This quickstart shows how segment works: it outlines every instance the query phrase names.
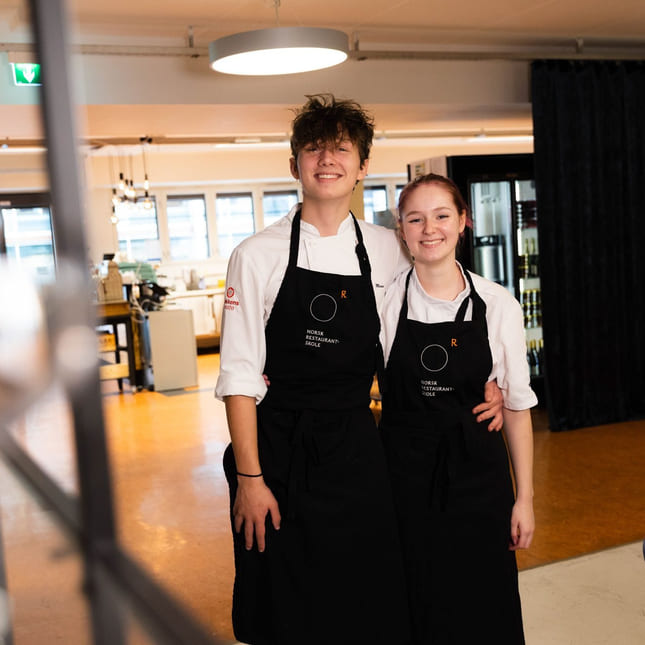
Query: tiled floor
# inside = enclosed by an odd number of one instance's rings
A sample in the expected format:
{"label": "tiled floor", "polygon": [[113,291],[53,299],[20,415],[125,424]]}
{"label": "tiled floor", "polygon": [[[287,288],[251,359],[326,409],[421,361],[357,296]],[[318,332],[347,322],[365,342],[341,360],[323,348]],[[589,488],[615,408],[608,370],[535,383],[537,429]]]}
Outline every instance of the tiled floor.
{"label": "tiled floor", "polygon": [[643,556],[643,543],[634,543],[520,572],[520,583],[527,645],[643,645],[645,641],[645,564]]}
{"label": "tiled floor", "polygon": [[[560,433],[550,433],[542,410],[534,413],[536,455],[535,500],[537,531],[533,547],[518,557],[528,645],[633,645],[645,643],[645,565],[638,547],[645,533],[645,475],[642,466],[645,449],[645,421]],[[220,460],[228,439],[223,405],[212,396],[219,365],[217,353],[199,356],[199,387],[179,392],[118,393],[114,382],[104,382],[104,406],[113,476],[118,532],[124,547],[225,643],[235,643],[230,625],[232,558],[228,519],[228,495]],[[0,468],[0,506],[16,645],[88,645],[87,617],[80,589],[80,573],[65,541],[48,516]],[[69,491],[75,490],[75,469],[68,414],[55,391],[15,427],[16,434],[37,460]],[[130,645],[151,642],[138,636]]]}

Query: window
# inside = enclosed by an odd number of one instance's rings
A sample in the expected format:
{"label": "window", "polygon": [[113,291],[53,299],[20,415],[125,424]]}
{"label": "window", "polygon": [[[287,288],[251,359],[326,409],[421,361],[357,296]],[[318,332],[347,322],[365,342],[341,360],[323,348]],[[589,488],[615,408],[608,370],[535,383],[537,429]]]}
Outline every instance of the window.
{"label": "window", "polygon": [[118,203],[115,208],[115,213],[118,219],[117,226],[119,245],[119,251],[128,259],[134,261],[152,261],[161,259],[161,253],[157,218],[156,203],[154,197],[145,199],[137,198],[134,202],[126,201]]}
{"label": "window", "polygon": [[0,206],[0,238],[0,248],[6,248],[8,260],[21,266],[40,284],[53,282],[55,278],[55,266],[52,228],[48,199],[41,200],[38,195],[33,195],[33,203],[28,203],[32,200],[30,195],[18,195],[14,200],[11,196],[3,197]]}
{"label": "window", "polygon": [[264,192],[263,197],[264,228],[266,228],[288,213],[291,209],[298,201],[298,195],[296,190],[291,191],[280,191]]}
{"label": "window", "polygon": [[170,260],[196,260],[207,259],[209,255],[208,233],[207,226],[205,200],[203,195],[187,196],[167,196],[167,219],[170,248]]}
{"label": "window", "polygon": [[243,240],[255,232],[252,193],[229,193],[216,196],[216,213],[218,250],[221,257],[228,258],[236,246]]}
{"label": "window", "polygon": [[387,191],[386,186],[366,186],[364,189],[363,202],[364,200],[364,217],[366,221],[374,223],[374,213],[387,210]]}

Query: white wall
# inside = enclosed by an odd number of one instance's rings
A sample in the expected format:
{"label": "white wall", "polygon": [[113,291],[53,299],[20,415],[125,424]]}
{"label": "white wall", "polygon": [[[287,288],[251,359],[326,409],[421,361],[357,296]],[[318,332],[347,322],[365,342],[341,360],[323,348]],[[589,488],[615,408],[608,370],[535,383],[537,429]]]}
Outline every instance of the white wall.
{"label": "white wall", "polygon": [[[203,58],[74,54],[73,59],[79,115],[78,135],[93,139],[150,135],[211,137],[249,134],[256,124],[259,133],[288,133],[291,117],[289,105],[301,105],[305,94],[329,91],[358,100],[375,114],[377,133],[400,122],[408,132],[446,129],[518,125],[530,126],[529,67],[525,61],[487,61],[351,60],[340,66],[311,73],[279,77],[237,77],[213,73]],[[218,190],[244,190],[290,182],[287,147],[273,149],[205,147],[188,151],[184,146],[156,146],[153,142],[146,154],[152,194],[202,191],[210,196]],[[135,183],[142,183],[141,150],[109,147],[84,153],[81,163],[87,194],[86,232],[91,260],[99,260],[105,251],[116,249],[116,233],[110,221],[112,174],[132,156]],[[408,162],[446,154],[531,152],[531,143],[480,144],[457,139],[393,139],[390,131],[387,138],[375,140],[367,182],[383,183],[383,178],[405,181]],[[0,74],[0,138],[15,136],[34,140],[42,136],[36,89],[12,87],[6,74]],[[43,153],[21,154],[0,149],[0,193],[40,191],[48,187]],[[0,51],[0,66],[4,67],[8,57]]]}
{"label": "white wall", "polygon": [[[257,188],[295,186],[289,172],[289,147],[262,149],[246,147],[187,151],[184,146],[153,146],[146,147],[146,166],[151,185],[150,193],[156,196],[183,193],[205,193],[208,201],[213,201],[216,191],[245,191]],[[140,185],[143,180],[142,156],[139,147],[131,147],[120,153],[115,147],[86,155],[79,160],[86,190],[86,232],[90,258],[97,263],[104,253],[116,250],[117,242],[115,227],[111,222],[111,189],[121,166],[129,174],[131,156],[135,182]],[[399,183],[405,183],[408,163],[433,156],[460,154],[492,154],[532,152],[532,145],[526,142],[480,143],[456,140],[414,140],[388,141],[375,141],[366,182],[381,183],[385,179],[394,179]],[[15,153],[7,154],[0,151],[0,193],[41,191],[47,189],[47,177],[44,153],[19,154]]]}

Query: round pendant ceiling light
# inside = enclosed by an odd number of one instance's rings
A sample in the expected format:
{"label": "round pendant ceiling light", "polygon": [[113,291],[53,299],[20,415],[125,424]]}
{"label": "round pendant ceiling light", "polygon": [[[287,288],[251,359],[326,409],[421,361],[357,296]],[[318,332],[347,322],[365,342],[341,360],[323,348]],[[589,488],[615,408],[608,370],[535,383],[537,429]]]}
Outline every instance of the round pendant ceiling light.
{"label": "round pendant ceiling light", "polygon": [[311,71],[330,67],[341,63],[348,58],[348,36],[342,31],[324,28],[300,27],[276,27],[245,32],[217,39],[209,44],[210,67],[216,71],[229,74],[246,75],[279,75]]}

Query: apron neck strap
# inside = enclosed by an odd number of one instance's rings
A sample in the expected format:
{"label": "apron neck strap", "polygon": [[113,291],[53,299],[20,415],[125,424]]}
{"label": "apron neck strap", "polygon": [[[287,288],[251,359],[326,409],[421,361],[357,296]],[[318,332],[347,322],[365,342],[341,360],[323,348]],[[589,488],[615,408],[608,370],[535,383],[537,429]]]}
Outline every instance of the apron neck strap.
{"label": "apron neck strap", "polygon": [[[358,259],[361,275],[371,279],[371,267],[360,227],[354,215],[350,212],[353,222],[357,239],[355,250]],[[291,230],[289,259],[288,268],[292,269],[296,267],[297,263],[299,248],[301,213],[301,208],[299,208],[293,218]]]}
{"label": "apron neck strap", "polygon": [[461,323],[464,319],[468,304],[469,301],[472,301],[472,321],[481,320],[486,321],[486,305],[475,289],[469,270],[463,270],[470,287],[470,293],[468,297],[464,299],[459,309],[455,320]]}
{"label": "apron neck strap", "polygon": [[408,296],[409,284],[412,274],[414,270],[414,266],[412,266],[409,271],[406,277],[404,294],[398,322],[399,327],[407,320],[408,310]]}
{"label": "apron neck strap", "polygon": [[[470,274],[467,270],[463,270],[470,287],[470,293],[462,302],[458,310],[455,318],[455,322],[462,322],[464,321],[469,302],[472,301],[473,305],[473,309],[472,320],[485,319],[486,305],[476,291]],[[407,274],[405,284],[405,290],[398,323],[400,325],[407,319],[408,311],[408,298],[409,284],[414,267],[412,267]]]}
{"label": "apron neck strap", "polygon": [[[464,298],[458,310],[455,318],[455,322],[464,322],[465,316],[469,303],[473,297],[474,287],[469,273],[466,269],[464,272],[470,287],[470,292],[468,296]],[[474,299],[473,301],[473,308],[474,306]],[[473,319],[474,317],[474,310],[473,312]]]}
{"label": "apron neck strap", "polygon": [[300,233],[301,211],[299,207],[294,216],[292,223],[290,241],[290,248],[288,265],[288,269],[294,269],[297,265]]}
{"label": "apron neck strap", "polygon": [[352,218],[355,229],[357,240],[357,244],[355,248],[356,255],[357,255],[362,277],[371,277],[371,267],[366,248],[364,244],[361,230],[357,220],[350,210],[350,214]]}

